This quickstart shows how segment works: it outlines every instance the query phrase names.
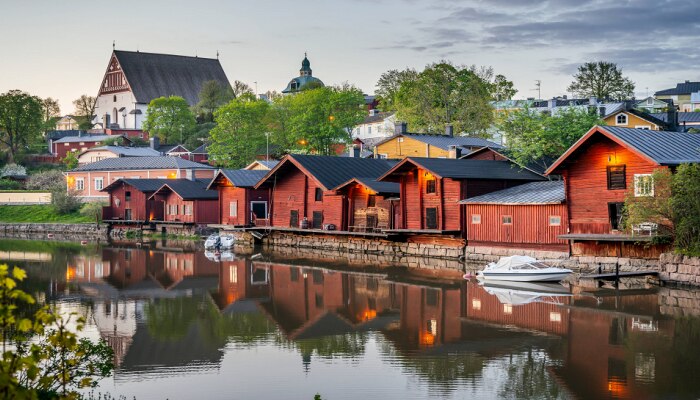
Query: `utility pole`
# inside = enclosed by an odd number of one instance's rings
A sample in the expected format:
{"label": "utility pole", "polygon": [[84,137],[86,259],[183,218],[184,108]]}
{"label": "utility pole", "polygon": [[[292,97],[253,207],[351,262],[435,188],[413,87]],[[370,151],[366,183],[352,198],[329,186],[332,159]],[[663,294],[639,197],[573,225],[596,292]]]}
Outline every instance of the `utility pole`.
{"label": "utility pole", "polygon": [[536,88],[533,90],[537,90],[538,92],[538,98],[536,99],[540,100],[542,99],[541,96],[541,80],[535,80],[536,83],[535,84]]}

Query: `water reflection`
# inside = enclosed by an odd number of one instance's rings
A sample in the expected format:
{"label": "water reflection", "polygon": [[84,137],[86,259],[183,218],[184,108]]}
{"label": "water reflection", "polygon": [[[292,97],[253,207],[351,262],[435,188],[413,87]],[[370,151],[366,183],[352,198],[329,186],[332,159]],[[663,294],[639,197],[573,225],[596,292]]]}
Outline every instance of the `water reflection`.
{"label": "water reflection", "polygon": [[[333,265],[323,262],[299,262],[273,253],[255,257],[239,253],[213,260],[197,249],[158,242],[141,247],[126,244],[97,248],[48,249],[49,258],[32,256],[15,262],[30,268],[31,288],[53,301],[82,304],[96,331],[116,352],[115,394],[187,398],[206,390],[223,399],[234,384],[257,380],[266,373],[281,378],[279,383],[236,389],[240,397],[311,397],[318,391],[332,398],[382,397],[393,398],[458,397],[559,398],[694,398],[700,394],[700,384],[694,378],[700,367],[697,345],[700,335],[700,294],[657,287],[621,291],[545,285],[521,287],[493,285],[414,274],[402,269]],[[177,382],[193,375],[219,377],[209,385],[198,381]],[[139,381],[164,390],[172,384],[173,392],[143,391]],[[273,360],[262,369],[256,366],[256,359]]]}

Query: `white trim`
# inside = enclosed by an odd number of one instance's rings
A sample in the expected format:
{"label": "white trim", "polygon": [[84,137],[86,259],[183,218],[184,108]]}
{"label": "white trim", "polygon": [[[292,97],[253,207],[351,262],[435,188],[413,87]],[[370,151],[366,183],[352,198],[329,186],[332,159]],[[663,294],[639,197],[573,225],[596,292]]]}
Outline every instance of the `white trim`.
{"label": "white trim", "polygon": [[254,216],[253,208],[253,204],[260,203],[264,204],[265,206],[265,211],[264,216],[265,214],[265,219],[269,216],[268,209],[268,201],[250,201],[250,206],[251,222],[253,219],[253,214]]}
{"label": "white trim", "polygon": [[[618,126],[627,126],[629,122],[629,116],[625,113],[620,113],[616,115],[615,116],[615,125]],[[620,117],[624,117],[625,119],[624,123],[620,123],[619,120]]]}
{"label": "white trim", "polygon": [[634,184],[634,193],[635,197],[641,197],[654,196],[654,180],[652,174],[634,174],[633,180]]}
{"label": "white trim", "polygon": [[637,125],[636,124],[635,129],[643,129],[652,130],[652,127],[649,125]]}
{"label": "white trim", "polygon": [[[97,177],[95,178],[94,179],[94,187],[96,191],[99,191],[103,189],[104,187],[104,178],[102,177]],[[98,188],[98,182],[100,183]]]}

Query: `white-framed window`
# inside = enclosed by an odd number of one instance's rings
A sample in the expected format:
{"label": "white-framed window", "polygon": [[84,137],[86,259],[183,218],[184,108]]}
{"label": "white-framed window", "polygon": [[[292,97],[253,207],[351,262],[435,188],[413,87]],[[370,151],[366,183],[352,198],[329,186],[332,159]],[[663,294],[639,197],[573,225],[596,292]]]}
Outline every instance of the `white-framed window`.
{"label": "white-framed window", "polygon": [[552,311],[551,313],[550,311],[550,322],[561,322],[561,313]]}
{"label": "white-framed window", "polygon": [[628,118],[626,114],[621,113],[616,116],[616,125],[627,125],[628,123]]}
{"label": "white-framed window", "polygon": [[75,182],[75,190],[83,191],[84,189],[84,178],[77,178]]}
{"label": "white-framed window", "polygon": [[471,217],[471,223],[474,224],[481,224],[481,215],[479,214],[472,214]]}
{"label": "white-framed window", "polygon": [[69,145],[70,144],[66,142],[65,144],[64,142],[64,147],[68,147]]}
{"label": "white-framed window", "polygon": [[98,177],[100,178],[95,178],[94,183],[95,190],[102,190],[103,188],[103,183],[104,181],[102,177]]}
{"label": "white-framed window", "polygon": [[229,213],[230,217],[237,217],[237,212],[238,206],[237,201],[231,201],[229,205],[230,210]]}
{"label": "white-framed window", "polygon": [[184,215],[192,215],[192,206],[190,205],[184,205],[183,207],[183,211]]}
{"label": "white-framed window", "polygon": [[513,221],[512,220],[512,216],[510,215],[503,215],[502,218],[502,224],[505,225],[512,225]]}
{"label": "white-framed window", "polygon": [[510,304],[503,304],[503,313],[506,314],[512,314],[513,310],[512,309],[512,305]]}
{"label": "white-framed window", "polygon": [[480,299],[478,299],[474,298],[473,300],[472,298],[472,309],[475,310],[481,310],[481,303]]}
{"label": "white-framed window", "polygon": [[399,144],[400,143],[404,142],[404,137],[399,137],[398,140]]}
{"label": "white-framed window", "polygon": [[635,129],[640,129],[651,130],[651,126],[649,125],[637,125],[636,124]]}
{"label": "white-framed window", "polygon": [[388,154],[386,153],[380,153],[379,156],[380,159],[386,159],[388,158]]}
{"label": "white-framed window", "polygon": [[636,197],[650,196],[654,196],[654,182],[652,174],[634,174],[634,193]]}
{"label": "white-framed window", "polygon": [[555,215],[550,215],[549,218],[549,226],[561,226],[561,216]]}
{"label": "white-framed window", "polygon": [[367,128],[367,133],[368,135],[372,133],[372,128],[373,127],[369,126]]}
{"label": "white-framed window", "polygon": [[79,145],[83,146],[84,144],[85,146],[85,142],[79,142]]}

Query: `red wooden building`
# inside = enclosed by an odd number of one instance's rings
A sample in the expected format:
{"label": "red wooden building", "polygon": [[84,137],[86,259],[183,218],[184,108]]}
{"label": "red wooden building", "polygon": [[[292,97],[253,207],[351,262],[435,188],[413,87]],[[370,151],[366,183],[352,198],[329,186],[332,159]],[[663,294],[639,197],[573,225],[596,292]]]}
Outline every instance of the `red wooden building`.
{"label": "red wooden building", "polygon": [[568,242],[558,236],[567,233],[568,223],[563,180],[552,181],[532,182],[506,189],[470,198],[461,202],[466,205],[467,240],[470,246],[503,246],[511,248],[529,248],[568,251]]}
{"label": "red wooden building", "polygon": [[204,180],[196,180],[180,179],[178,180],[169,180],[153,193],[150,198],[156,202],[161,204],[164,211],[162,222],[185,224],[211,224],[219,222],[218,196],[218,191],[207,189],[208,181]]}
{"label": "red wooden building", "polygon": [[543,180],[544,178],[528,170],[520,168],[508,161],[493,161],[431,158],[416,158],[410,157],[402,160],[378,179],[380,181],[392,181],[400,183],[401,212],[401,220],[396,229],[408,233],[448,234],[456,235],[463,234],[466,227],[463,207],[458,203],[462,200],[529,182]]}
{"label": "red wooden building", "polygon": [[107,192],[109,201],[108,205],[103,207],[103,220],[108,223],[118,225],[139,225],[148,223],[152,220],[159,220],[163,218],[163,209],[162,204],[158,204],[150,198],[152,194],[160,188],[168,179],[118,179],[103,189],[102,192]]}
{"label": "red wooden building", "polygon": [[629,256],[634,251],[637,256],[654,255],[650,253],[633,244],[644,238],[621,235],[624,200],[627,194],[635,196],[654,196],[652,173],[659,168],[674,168],[682,163],[700,163],[700,135],[684,133],[601,126],[595,126],[590,130],[569,149],[547,170],[547,174],[558,174],[563,175],[568,209],[570,234],[568,238],[572,240],[572,253],[577,254],[595,254],[615,256]]}
{"label": "red wooden building", "polygon": [[395,163],[389,160],[346,157],[300,155],[286,155],[276,166],[271,169],[255,187],[257,189],[268,187],[272,189],[271,225],[277,227],[291,227],[298,228],[303,225],[316,229],[340,229],[348,226],[348,198],[335,188],[356,177],[364,177],[368,179],[375,179],[389,169]]}
{"label": "red wooden building", "polygon": [[100,134],[98,135],[80,134],[77,136],[66,136],[51,142],[51,152],[56,158],[63,159],[70,152],[76,152],[76,155],[84,151],[93,147],[100,146],[104,141],[119,138],[125,145],[132,142],[125,136]]}
{"label": "red wooden building", "polygon": [[400,220],[399,184],[392,182],[380,182],[370,178],[353,178],[335,188],[333,188],[347,199],[347,218],[343,221],[344,225],[339,230],[362,231],[371,231],[394,228],[395,222]]}
{"label": "red wooden building", "polygon": [[267,174],[268,170],[229,170],[223,169],[218,171],[208,188],[219,192],[218,206],[220,218],[219,224],[237,226],[264,226],[268,224],[269,212],[270,187],[257,189],[253,187]]}

